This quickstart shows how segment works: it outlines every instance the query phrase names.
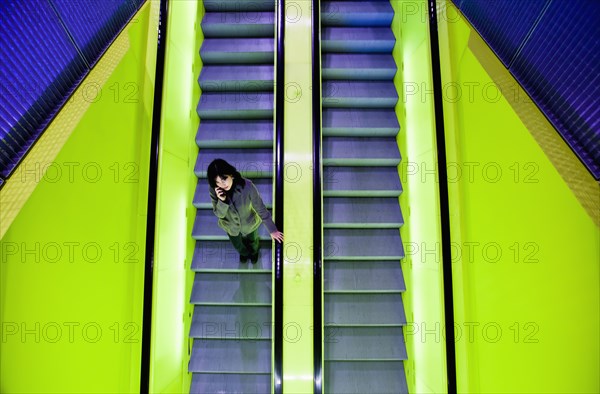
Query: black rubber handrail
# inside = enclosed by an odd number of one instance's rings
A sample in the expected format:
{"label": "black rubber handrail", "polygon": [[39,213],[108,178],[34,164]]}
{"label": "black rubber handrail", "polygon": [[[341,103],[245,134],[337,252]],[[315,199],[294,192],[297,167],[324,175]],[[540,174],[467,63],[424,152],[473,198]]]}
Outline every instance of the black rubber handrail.
{"label": "black rubber handrail", "polygon": [[312,0],[312,115],[313,143],[313,217],[313,324],[314,394],[322,394],[322,372],[323,368],[322,361],[322,276],[322,212],[321,177],[322,173],[321,162],[321,60],[320,33],[320,2]]}
{"label": "black rubber handrail", "polygon": [[448,393],[457,393],[455,354],[454,329],[453,287],[452,282],[452,267],[449,203],[445,135],[443,107],[442,99],[443,95],[442,88],[437,19],[436,0],[429,0],[429,20],[431,61],[434,96],[435,122],[436,132],[439,181],[440,213],[442,248],[442,260],[444,301],[446,349],[447,383]]}
{"label": "black rubber handrail", "polygon": [[140,393],[149,393],[152,309],[153,282],[155,237],[156,225],[156,209],[159,151],[159,147],[163,85],[165,55],[168,12],[168,0],[160,0],[160,4],[158,28],[157,59],[156,63],[152,121],[152,128],[150,154],[148,195],[145,253],[145,268],[143,302],[142,342],[141,359]]}
{"label": "black rubber handrail", "polygon": [[[283,211],[284,156],[284,100],[285,96],[284,83],[284,22],[285,0],[277,0],[276,9],[276,80],[275,109],[274,113],[275,125],[275,178],[274,215],[276,227],[282,232],[284,228]],[[275,256],[274,313],[274,369],[273,373],[274,383],[274,394],[283,394],[283,271],[284,267],[283,248],[283,243],[275,242]]]}

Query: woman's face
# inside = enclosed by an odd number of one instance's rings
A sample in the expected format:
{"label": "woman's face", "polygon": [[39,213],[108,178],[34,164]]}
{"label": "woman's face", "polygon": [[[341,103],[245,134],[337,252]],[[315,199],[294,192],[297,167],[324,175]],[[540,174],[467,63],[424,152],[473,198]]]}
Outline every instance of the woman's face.
{"label": "woman's face", "polygon": [[233,182],[233,177],[230,175],[226,175],[222,178],[219,176],[216,177],[215,180],[216,185],[226,191],[229,191],[232,186]]}

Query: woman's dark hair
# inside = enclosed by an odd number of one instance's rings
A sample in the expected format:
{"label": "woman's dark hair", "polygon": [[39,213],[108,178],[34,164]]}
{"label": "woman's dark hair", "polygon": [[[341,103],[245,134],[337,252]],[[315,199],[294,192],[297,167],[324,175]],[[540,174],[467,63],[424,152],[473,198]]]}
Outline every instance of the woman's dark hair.
{"label": "woman's dark hair", "polygon": [[216,186],[215,178],[218,176],[223,179],[226,175],[233,176],[233,186],[239,184],[245,187],[245,181],[235,167],[231,165],[223,159],[217,158],[210,163],[207,170],[207,177],[210,185],[213,190]]}

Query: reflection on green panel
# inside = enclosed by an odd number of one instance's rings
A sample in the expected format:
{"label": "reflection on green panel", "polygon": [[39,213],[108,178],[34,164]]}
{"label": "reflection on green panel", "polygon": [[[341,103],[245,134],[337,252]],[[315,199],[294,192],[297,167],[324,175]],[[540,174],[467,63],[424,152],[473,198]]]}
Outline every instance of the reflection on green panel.
{"label": "reflection on green panel", "polygon": [[600,237],[597,205],[600,200],[598,185],[580,163],[466,21],[449,2],[441,1],[440,28],[444,108],[448,158],[452,237],[458,385],[458,392],[600,392],[598,373],[600,369],[599,285]]}
{"label": "reflection on green panel", "polygon": [[25,162],[8,181],[14,185],[35,180],[37,186],[0,242],[1,255],[0,270],[0,392],[38,392],[74,393],[91,392],[139,392],[145,231],[147,210],[148,164],[156,37],[155,6],[147,2],[84,82],[85,92],[80,89],[75,94],[87,94],[84,100],[76,96],[60,113],[68,119],[60,127],[74,126],[72,133],[56,158],[50,162]]}

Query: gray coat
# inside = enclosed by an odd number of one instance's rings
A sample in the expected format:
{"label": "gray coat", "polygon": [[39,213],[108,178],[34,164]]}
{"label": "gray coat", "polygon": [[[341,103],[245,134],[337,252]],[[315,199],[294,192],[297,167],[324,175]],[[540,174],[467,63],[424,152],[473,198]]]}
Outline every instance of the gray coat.
{"label": "gray coat", "polygon": [[231,198],[229,198],[224,202],[218,198],[214,189],[209,186],[209,191],[212,202],[213,211],[218,218],[218,225],[230,235],[235,236],[240,234],[247,235],[251,233],[259,227],[262,221],[265,225],[270,234],[277,230],[270,213],[265,206],[254,184],[249,180],[244,178],[246,183],[244,187],[238,184],[234,185],[234,191]]}

